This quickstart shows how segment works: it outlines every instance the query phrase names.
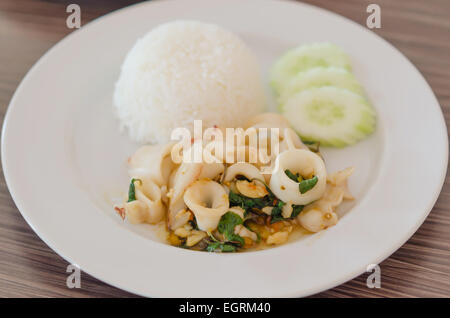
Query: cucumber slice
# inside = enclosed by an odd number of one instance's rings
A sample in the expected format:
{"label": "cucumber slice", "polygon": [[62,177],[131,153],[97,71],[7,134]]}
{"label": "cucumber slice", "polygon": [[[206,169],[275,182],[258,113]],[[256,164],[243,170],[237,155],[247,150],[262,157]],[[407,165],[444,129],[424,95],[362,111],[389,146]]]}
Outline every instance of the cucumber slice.
{"label": "cucumber slice", "polygon": [[324,87],[308,89],[291,96],[286,102],[283,108],[283,114],[289,121],[292,126],[302,138],[307,141],[318,141],[325,146],[344,147],[356,143],[370,134],[374,131],[376,122],[375,113],[373,109],[365,98],[348,90],[329,86]]}
{"label": "cucumber slice", "polygon": [[315,44],[303,45],[290,50],[277,60],[274,65],[271,72],[271,85],[278,94],[282,89],[297,73],[302,72],[315,67],[327,67],[331,66],[343,68],[350,71],[351,67],[350,60],[347,54],[339,47],[330,43],[313,43]]}
{"label": "cucumber slice", "polygon": [[312,88],[326,86],[333,86],[339,88],[343,88],[365,97],[365,93],[364,90],[352,73],[344,69],[335,67],[318,67],[296,74],[282,90],[280,93],[279,104],[281,106],[286,102],[289,97],[301,91]]}

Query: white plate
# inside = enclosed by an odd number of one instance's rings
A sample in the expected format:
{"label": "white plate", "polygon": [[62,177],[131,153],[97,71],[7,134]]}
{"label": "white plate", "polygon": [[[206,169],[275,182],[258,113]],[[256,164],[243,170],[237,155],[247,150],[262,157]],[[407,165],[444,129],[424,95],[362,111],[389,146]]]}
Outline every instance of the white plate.
{"label": "white plate", "polygon": [[[23,80],[10,103],[3,129],[2,144],[2,157],[5,176],[14,201],[28,223],[48,245],[69,261],[77,264],[86,272],[110,284],[134,293],[147,296],[275,297],[309,295],[340,284],[364,272],[368,264],[380,262],[401,246],[421,225],[438,197],[447,170],[448,146],[446,129],[440,108],[429,86],[411,63],[392,46],[368,30],[339,16],[311,6],[296,3],[275,1],[220,1],[194,0],[143,3],[108,15],[89,24],[65,38],[40,59]],[[257,54],[266,75],[269,65],[286,49],[304,42],[331,41],[343,47],[351,56],[355,73],[365,86],[378,114],[377,132],[365,141],[344,150],[324,150],[329,171],[353,165],[357,168],[349,186],[358,199],[340,211],[344,215],[337,225],[325,231],[270,250],[235,254],[212,254],[189,251],[161,244],[148,226],[129,227],[113,213],[112,201],[127,185],[125,159],[138,146],[129,142],[127,137],[119,134],[111,109],[113,87],[123,58],[136,39],[158,24],[180,18],[216,23],[239,34]]]}

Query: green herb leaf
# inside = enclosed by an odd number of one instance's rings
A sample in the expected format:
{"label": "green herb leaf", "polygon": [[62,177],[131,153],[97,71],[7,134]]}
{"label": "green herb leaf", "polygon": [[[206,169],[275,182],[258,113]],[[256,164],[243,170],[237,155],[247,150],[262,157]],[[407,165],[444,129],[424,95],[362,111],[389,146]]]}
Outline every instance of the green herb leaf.
{"label": "green herb leaf", "polygon": [[272,210],[271,215],[272,217],[270,223],[272,224],[280,221],[284,219],[282,215],[282,209],[283,207],[286,203],[280,200],[279,200],[277,204]]}
{"label": "green herb leaf", "polygon": [[317,176],[314,176],[313,178],[301,181],[299,184],[299,190],[301,194],[303,194],[310,190],[317,184],[318,180]]}
{"label": "green herb leaf", "polygon": [[271,214],[272,216],[276,216],[281,215],[283,206],[286,204],[286,203],[280,200],[279,200],[277,204],[272,210]]}
{"label": "green herb leaf", "polygon": [[230,191],[229,196],[230,205],[233,206],[239,206],[244,209],[250,208],[254,207],[255,203],[252,199],[246,197],[239,194],[235,193],[232,191]]}
{"label": "green herb leaf", "polygon": [[299,175],[299,173],[296,174],[292,173],[288,168],[287,170],[286,168],[285,173],[289,178],[295,182],[300,182],[298,181]]}
{"label": "green herb leaf", "polygon": [[130,183],[129,187],[128,196],[128,201],[126,202],[131,202],[136,200],[135,191],[135,186],[134,182],[140,182],[141,186],[142,184],[142,180],[133,178]]}
{"label": "green herb leaf", "polygon": [[243,219],[237,214],[230,211],[222,216],[220,221],[218,225],[218,231],[223,234],[227,242],[222,242],[217,240],[212,233],[208,233],[211,240],[209,244],[206,248],[206,251],[211,252],[236,252],[238,246],[241,246],[245,244],[244,240],[241,236],[234,234],[234,230],[237,225],[243,224]]}
{"label": "green herb leaf", "polygon": [[281,206],[280,204],[272,210],[272,217],[270,223],[272,224],[280,221],[285,220],[291,219],[297,217],[303,209],[305,207],[302,205],[292,205],[293,210],[290,217],[285,219],[282,215],[282,208],[285,204],[283,201]]}
{"label": "green herb leaf", "polygon": [[234,230],[237,225],[243,224],[243,220],[240,216],[233,212],[229,211],[222,216],[218,225],[218,229],[219,233],[223,234],[226,239],[227,240],[231,242],[240,244],[241,246],[245,244],[245,243],[244,239],[240,236],[234,233]]}
{"label": "green herb leaf", "polygon": [[230,191],[229,196],[230,206],[239,206],[245,210],[246,211],[249,209],[255,208],[260,209],[266,206],[272,206],[274,197],[272,195],[268,195],[262,198],[249,198],[244,196],[240,194],[235,193],[232,191]]}
{"label": "green herb leaf", "polygon": [[292,205],[293,209],[293,210],[291,214],[290,218],[294,218],[298,216],[303,209],[304,207],[304,205]]}
{"label": "green herb leaf", "polygon": [[225,243],[221,245],[221,251],[224,252],[234,252],[236,251],[236,247],[230,244]]}
{"label": "green herb leaf", "polygon": [[210,244],[209,244],[206,249],[209,252],[234,252],[236,251],[236,247],[234,245],[226,243],[218,242],[214,242]]}
{"label": "green herb leaf", "polygon": [[273,224],[281,221],[285,219],[281,216],[274,216],[276,217],[272,217],[270,221],[270,224]]}

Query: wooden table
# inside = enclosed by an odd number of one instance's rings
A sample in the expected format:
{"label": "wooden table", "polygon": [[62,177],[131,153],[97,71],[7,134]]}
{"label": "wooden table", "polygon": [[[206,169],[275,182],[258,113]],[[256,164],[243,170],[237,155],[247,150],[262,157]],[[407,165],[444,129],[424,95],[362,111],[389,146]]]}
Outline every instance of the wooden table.
{"label": "wooden table", "polygon": [[[423,225],[406,244],[381,264],[382,280],[380,289],[370,289],[366,287],[367,273],[336,288],[320,293],[316,297],[450,297],[450,181],[447,175],[443,190],[433,210]],[[0,186],[0,297],[134,297],[129,293],[119,290],[82,273],[82,289],[67,289],[66,284],[66,268],[69,264],[42,242],[21,216],[9,194],[2,174]],[[138,1],[84,0],[71,1],[1,0],[0,5],[0,114],[3,119],[9,102],[17,86],[30,67],[53,45],[72,31],[66,27],[66,6],[74,2],[80,5],[82,10],[82,24],[109,12]],[[433,89],[441,105],[448,127],[450,123],[450,0],[376,0],[381,7],[382,27],[373,31],[386,39],[401,51],[418,67]],[[364,25],[367,17],[366,8],[373,0],[308,0],[308,2],[338,13]]]}

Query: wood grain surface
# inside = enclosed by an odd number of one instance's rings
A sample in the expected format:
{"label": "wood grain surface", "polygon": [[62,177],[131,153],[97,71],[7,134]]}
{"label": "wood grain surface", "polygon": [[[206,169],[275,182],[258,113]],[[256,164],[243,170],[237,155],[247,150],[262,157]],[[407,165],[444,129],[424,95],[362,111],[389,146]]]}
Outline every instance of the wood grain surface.
{"label": "wood grain surface", "polygon": [[[435,93],[443,110],[448,127],[450,123],[450,0],[369,0],[321,0],[308,2],[340,14],[364,25],[367,17],[366,9],[369,4],[374,2],[380,5],[382,16],[382,27],[374,31],[391,43],[409,58],[423,74]],[[381,289],[369,289],[366,285],[367,273],[340,286],[319,294],[314,297],[450,297],[450,182],[448,174],[441,195],[426,221],[407,243],[381,264]],[[66,268],[68,263],[55,253],[39,238],[25,221],[15,206],[6,186],[2,172],[0,183],[0,297],[136,297],[131,294],[112,287],[82,272],[82,285],[80,289],[67,289],[66,284]],[[82,24],[114,10],[131,4],[137,1],[85,0],[57,1],[22,0],[1,0],[0,5],[0,114],[2,122],[9,102],[17,86],[30,67],[53,45],[72,31],[66,27],[66,6],[74,2],[80,5],[82,10]]]}

